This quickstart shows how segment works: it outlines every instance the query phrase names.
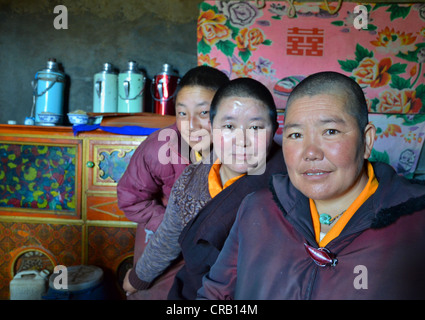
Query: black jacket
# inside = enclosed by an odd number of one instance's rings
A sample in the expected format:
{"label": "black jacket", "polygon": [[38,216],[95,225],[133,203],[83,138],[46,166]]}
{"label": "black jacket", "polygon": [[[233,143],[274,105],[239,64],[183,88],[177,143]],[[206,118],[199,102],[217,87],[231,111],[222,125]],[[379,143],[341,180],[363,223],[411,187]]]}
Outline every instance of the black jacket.
{"label": "black jacket", "polygon": [[175,300],[182,299],[192,300],[196,298],[197,290],[202,286],[202,277],[207,273],[215,262],[221,250],[235,220],[239,206],[243,199],[248,194],[266,187],[272,174],[277,173],[286,173],[286,169],[281,148],[279,145],[274,143],[268,158],[265,172],[261,175],[247,175],[239,179],[221,192],[208,203],[197,215],[194,219],[187,224],[179,238],[185,263],[184,267],[178,272],[173,285],[167,298]]}

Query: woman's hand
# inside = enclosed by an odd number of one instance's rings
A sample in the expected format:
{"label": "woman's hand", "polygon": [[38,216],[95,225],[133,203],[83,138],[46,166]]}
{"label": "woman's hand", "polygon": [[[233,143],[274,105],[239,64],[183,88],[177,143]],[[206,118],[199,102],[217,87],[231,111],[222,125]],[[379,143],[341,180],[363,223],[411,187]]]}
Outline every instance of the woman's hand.
{"label": "woman's hand", "polygon": [[126,293],[126,296],[128,296],[136,292],[137,290],[130,284],[129,279],[129,275],[132,269],[132,268],[128,270],[125,276],[123,283],[123,289]]}

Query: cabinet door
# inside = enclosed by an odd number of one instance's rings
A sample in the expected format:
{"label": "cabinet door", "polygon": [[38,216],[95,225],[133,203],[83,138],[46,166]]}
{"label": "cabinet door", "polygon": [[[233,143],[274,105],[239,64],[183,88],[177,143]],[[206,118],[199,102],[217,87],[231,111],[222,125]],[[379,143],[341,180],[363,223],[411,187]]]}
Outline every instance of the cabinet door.
{"label": "cabinet door", "polygon": [[79,219],[81,215],[81,174],[82,140],[33,138],[20,141],[19,137],[8,138],[2,137],[0,143],[0,215],[62,218],[71,219]]}
{"label": "cabinet door", "polygon": [[88,228],[88,264],[98,265],[110,270],[115,274],[119,272],[120,265],[128,258],[132,259],[133,255],[135,234],[135,228],[115,227],[117,226],[112,227],[97,225],[90,225]]}
{"label": "cabinet door", "polygon": [[141,137],[137,139],[127,140],[113,140],[110,136],[108,140],[95,139],[89,139],[88,157],[86,164],[87,177],[86,200],[86,204],[87,220],[94,220],[123,221],[128,221],[121,210],[118,207],[118,201],[116,197],[116,187],[117,183],[125,171],[134,152],[137,147],[146,137]]}

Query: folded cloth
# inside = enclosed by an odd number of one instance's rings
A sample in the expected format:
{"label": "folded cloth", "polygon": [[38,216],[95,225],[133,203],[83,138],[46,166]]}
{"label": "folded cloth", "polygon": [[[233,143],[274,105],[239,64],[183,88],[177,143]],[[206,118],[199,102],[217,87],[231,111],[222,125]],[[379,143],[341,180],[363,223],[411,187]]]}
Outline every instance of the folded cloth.
{"label": "folded cloth", "polygon": [[100,124],[92,125],[86,125],[82,124],[80,125],[74,125],[73,128],[74,136],[81,132],[88,131],[92,131],[98,129],[109,132],[117,134],[128,135],[149,135],[160,128],[148,128],[137,126],[124,126],[120,127],[106,126],[101,126]]}

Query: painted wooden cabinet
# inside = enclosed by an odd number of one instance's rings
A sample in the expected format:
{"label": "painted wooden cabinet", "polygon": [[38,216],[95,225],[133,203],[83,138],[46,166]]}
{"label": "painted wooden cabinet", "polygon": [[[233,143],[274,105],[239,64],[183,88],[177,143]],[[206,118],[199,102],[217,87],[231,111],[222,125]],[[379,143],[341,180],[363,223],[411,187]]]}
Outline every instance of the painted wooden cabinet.
{"label": "painted wooden cabinet", "polygon": [[132,265],[135,230],[136,224],[126,219],[123,212],[118,208],[116,189],[117,182],[124,172],[134,151],[147,136],[130,136],[107,133],[99,130],[81,133],[75,137],[71,127],[52,127],[5,125],[0,125],[0,299],[9,299],[9,282],[18,271],[30,269],[48,269],[52,271],[55,265],[69,265],[88,264],[102,267],[108,279],[113,279],[119,292],[119,283],[128,267]]}

